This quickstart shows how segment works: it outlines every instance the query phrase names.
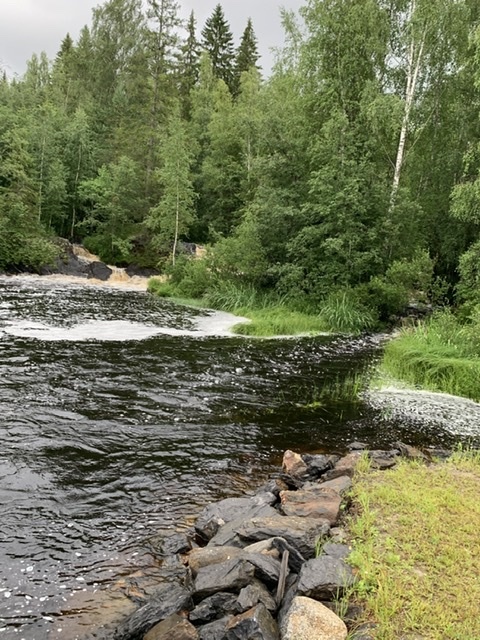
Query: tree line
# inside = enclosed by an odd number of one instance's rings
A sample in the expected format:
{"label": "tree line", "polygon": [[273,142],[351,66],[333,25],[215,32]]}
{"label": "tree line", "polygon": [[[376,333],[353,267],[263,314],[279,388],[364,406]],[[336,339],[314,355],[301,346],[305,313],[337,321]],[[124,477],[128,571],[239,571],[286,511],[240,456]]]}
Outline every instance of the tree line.
{"label": "tree line", "polygon": [[[480,265],[480,21],[480,6],[476,0],[308,0],[297,15],[282,11],[285,39],[269,78],[262,77],[255,33],[250,19],[237,46],[221,5],[217,6],[198,34],[194,13],[184,25],[175,0],[109,0],[93,11],[91,26],[84,27],[76,43],[67,34],[54,61],[33,55],[22,79],[0,80],[0,267],[38,267],[53,257],[52,235],[80,241],[110,263],[173,266],[201,288],[211,286],[211,276],[285,297],[294,304],[318,305],[332,296],[339,304],[347,299],[384,319],[397,310],[414,290],[427,298],[476,299]],[[184,241],[210,245],[208,268],[186,266],[180,256]]]}

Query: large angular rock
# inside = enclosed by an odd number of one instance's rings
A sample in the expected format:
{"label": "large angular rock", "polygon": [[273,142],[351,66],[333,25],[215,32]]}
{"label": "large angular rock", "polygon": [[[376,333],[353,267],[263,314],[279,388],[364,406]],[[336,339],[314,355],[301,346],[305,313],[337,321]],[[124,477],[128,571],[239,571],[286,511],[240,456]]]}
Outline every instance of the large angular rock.
{"label": "large angular rock", "polygon": [[255,573],[255,567],[249,562],[242,558],[236,558],[222,563],[201,568],[198,573],[194,585],[194,597],[197,602],[220,591],[233,592],[237,593],[251,582]]}
{"label": "large angular rock", "polygon": [[306,562],[301,571],[297,588],[298,594],[320,600],[329,600],[335,597],[341,597],[345,590],[354,584],[355,578],[351,567],[342,560],[329,556],[324,555]]}
{"label": "large angular rock", "polygon": [[380,470],[385,470],[391,468],[396,465],[397,459],[398,454],[399,456],[399,451],[394,451],[374,450],[369,452],[370,461],[372,468]]}
{"label": "large angular rock", "polygon": [[294,516],[277,516],[275,517],[254,518],[241,524],[237,529],[238,536],[245,541],[253,542],[267,539],[273,537],[282,537],[301,554],[306,558],[311,558],[314,554],[316,541],[319,537],[323,537],[327,535],[330,527],[328,521],[320,518],[310,518]]}
{"label": "large angular rock", "polygon": [[255,579],[252,583],[241,590],[237,600],[237,613],[242,613],[254,607],[260,603],[264,604],[267,609],[271,612],[275,611],[277,607],[275,600],[263,583]]}
{"label": "large angular rock", "polygon": [[348,633],[346,625],[338,616],[329,609],[317,601],[301,596],[296,596],[293,601],[287,614],[282,622],[281,629],[281,636],[282,640],[346,640]]}
{"label": "large angular rock", "polygon": [[222,526],[230,522],[240,518],[247,519],[254,517],[271,515],[276,512],[270,505],[277,501],[277,497],[270,493],[262,493],[257,496],[236,498],[228,498],[211,504],[204,508],[200,515],[195,523],[195,530],[203,539],[207,541],[214,537]]}
{"label": "large angular rock", "polygon": [[341,498],[340,494],[332,488],[325,488],[320,484],[316,486],[311,486],[308,490],[302,489],[295,491],[284,491],[280,493],[282,511],[288,516],[295,516],[317,518],[321,518],[327,520],[330,525],[334,525],[338,519],[340,510]]}
{"label": "large angular rock", "polygon": [[255,567],[255,576],[270,588],[276,587],[280,575],[281,563],[273,557],[258,553],[251,553],[245,554],[242,556]]}
{"label": "large angular rock", "polygon": [[87,277],[97,279],[103,281],[107,281],[110,277],[113,272],[104,262],[94,261],[89,264],[87,268]]}
{"label": "large angular rock", "polygon": [[[243,549],[243,554],[254,553],[260,553],[277,558],[281,557],[285,551],[289,552],[288,566],[292,572],[299,573],[306,559],[291,545],[283,538],[279,537],[275,538],[271,538],[249,545]],[[244,557],[248,559],[248,555]]]}
{"label": "large angular rock", "polygon": [[294,478],[303,478],[307,473],[308,468],[300,455],[290,450],[286,450],[283,457],[283,461],[282,466],[283,472]]}
{"label": "large angular rock", "polygon": [[276,622],[263,604],[260,604],[246,612],[235,617],[228,623],[227,627],[226,640],[280,640],[279,630]]}
{"label": "large angular rock", "polygon": [[335,463],[339,460],[339,456],[318,454],[317,455],[305,454],[302,457],[307,466],[308,475],[312,477],[319,477],[326,472],[334,467]]}
{"label": "large angular rock", "polygon": [[188,563],[194,577],[195,577],[201,568],[227,561],[239,556],[242,552],[242,548],[225,546],[197,548],[192,549],[188,556]]}
{"label": "large angular rock", "polygon": [[199,637],[196,628],[183,616],[177,614],[173,614],[155,626],[144,636],[144,640],[198,640]]}
{"label": "large angular rock", "polygon": [[[352,481],[350,477],[346,475],[343,475],[331,480],[328,480],[324,482],[321,482],[321,487],[326,488],[332,489],[341,495],[343,495],[352,488]],[[312,484],[306,483],[303,488],[306,489],[310,489]]]}
{"label": "large angular rock", "polygon": [[206,625],[202,626],[198,629],[199,635],[199,640],[225,640],[226,636],[226,628],[228,624],[233,618],[233,616],[227,616],[223,618],[210,623]]}
{"label": "large angular rock", "polygon": [[191,595],[189,591],[178,585],[174,584],[169,584],[156,592],[148,602],[128,617],[117,629],[113,635],[114,640],[142,640],[145,634],[158,623],[162,621],[171,615],[179,612],[189,610],[193,608],[193,603]]}
{"label": "large angular rock", "polygon": [[238,613],[237,602],[237,597],[234,593],[218,592],[200,602],[190,614],[189,617],[190,621],[196,624],[207,623],[224,617],[228,614]]}
{"label": "large angular rock", "polygon": [[361,458],[361,452],[355,451],[348,454],[339,460],[336,464],[334,468],[326,472],[323,476],[325,480],[331,480],[345,475],[352,478],[354,474],[356,466]]}

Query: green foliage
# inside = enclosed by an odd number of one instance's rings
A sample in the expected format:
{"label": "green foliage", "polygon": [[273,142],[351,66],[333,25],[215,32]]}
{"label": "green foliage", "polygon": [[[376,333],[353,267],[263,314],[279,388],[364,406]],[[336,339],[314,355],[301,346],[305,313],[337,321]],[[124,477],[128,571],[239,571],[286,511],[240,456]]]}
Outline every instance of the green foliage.
{"label": "green foliage", "polygon": [[208,18],[202,31],[202,45],[205,51],[209,54],[212,64],[214,73],[217,78],[224,81],[231,91],[234,85],[234,51],[233,36],[231,32],[230,27],[226,19],[221,5],[217,4],[211,16]]}
{"label": "green foliage", "polygon": [[330,294],[321,304],[320,315],[331,331],[345,333],[359,333],[366,330],[372,329],[376,324],[376,320],[372,311],[364,306],[353,290],[339,290]]}
{"label": "green foliage", "polygon": [[401,335],[386,345],[381,367],[381,371],[392,377],[422,388],[463,396],[480,401],[480,342],[479,338],[480,316],[475,314],[469,324],[461,324],[450,311],[444,311],[434,315],[430,320],[413,328],[403,330]]}

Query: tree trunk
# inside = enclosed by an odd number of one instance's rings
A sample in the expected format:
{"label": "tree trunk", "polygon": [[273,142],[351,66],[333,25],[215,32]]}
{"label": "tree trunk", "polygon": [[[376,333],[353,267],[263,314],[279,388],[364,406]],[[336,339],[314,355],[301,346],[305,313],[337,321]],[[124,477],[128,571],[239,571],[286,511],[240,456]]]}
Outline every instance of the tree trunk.
{"label": "tree trunk", "polygon": [[[422,59],[426,36],[426,28],[425,26],[418,46],[412,33],[408,57],[407,78],[404,113],[397,152],[394,175],[390,197],[389,212],[390,217],[396,204],[396,199],[400,183],[401,173],[404,161],[406,144],[412,106],[414,100],[419,71]],[[415,11],[415,0],[414,0],[411,7],[410,20],[411,21]]]}

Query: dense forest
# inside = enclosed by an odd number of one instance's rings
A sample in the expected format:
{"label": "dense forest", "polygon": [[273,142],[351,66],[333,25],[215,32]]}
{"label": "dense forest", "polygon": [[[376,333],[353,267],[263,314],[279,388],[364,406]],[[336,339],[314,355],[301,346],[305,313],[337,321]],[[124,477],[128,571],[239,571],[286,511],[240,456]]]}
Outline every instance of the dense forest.
{"label": "dense forest", "polygon": [[[22,79],[0,78],[0,269],[37,269],[54,258],[58,236],[82,243],[108,263],[155,266],[168,271],[186,295],[199,296],[207,289],[235,287],[287,300],[292,307],[349,306],[364,310],[364,325],[394,315],[412,295],[425,300],[477,301],[480,265],[480,3],[469,0],[308,0],[298,15],[283,11],[285,41],[269,77],[262,77],[254,27],[249,20],[238,44],[220,4],[200,29],[193,13],[184,25],[175,0],[109,0],[93,11],[92,24],[84,27],[76,43],[67,34],[52,62],[43,54],[32,56]],[[205,259],[190,262],[182,255],[190,242],[208,246]]]}

